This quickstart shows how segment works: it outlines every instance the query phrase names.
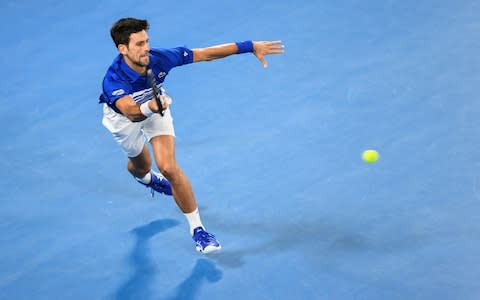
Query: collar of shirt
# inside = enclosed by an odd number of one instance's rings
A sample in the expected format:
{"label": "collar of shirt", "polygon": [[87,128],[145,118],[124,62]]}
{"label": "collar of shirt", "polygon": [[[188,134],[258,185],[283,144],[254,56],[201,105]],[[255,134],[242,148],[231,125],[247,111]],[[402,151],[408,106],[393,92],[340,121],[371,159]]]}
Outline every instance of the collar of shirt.
{"label": "collar of shirt", "polygon": [[130,79],[133,82],[137,81],[142,75],[139,74],[130,67],[125,61],[125,60],[121,54],[120,55],[119,59],[120,61],[120,68]]}

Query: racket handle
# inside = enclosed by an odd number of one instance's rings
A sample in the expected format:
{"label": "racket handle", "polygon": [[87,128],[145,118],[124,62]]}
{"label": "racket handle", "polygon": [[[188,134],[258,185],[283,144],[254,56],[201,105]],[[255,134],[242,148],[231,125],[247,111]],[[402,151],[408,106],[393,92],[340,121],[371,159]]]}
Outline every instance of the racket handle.
{"label": "racket handle", "polygon": [[157,105],[159,109],[159,113],[162,117],[164,116],[164,112],[163,109],[164,111],[163,105],[161,99],[159,95],[156,95],[155,97],[157,104]]}
{"label": "racket handle", "polygon": [[159,114],[163,117],[164,116],[163,107],[163,106],[158,89],[154,75],[151,69],[147,69],[147,76],[149,80],[150,84],[152,88],[153,95],[157,104],[159,110]]}

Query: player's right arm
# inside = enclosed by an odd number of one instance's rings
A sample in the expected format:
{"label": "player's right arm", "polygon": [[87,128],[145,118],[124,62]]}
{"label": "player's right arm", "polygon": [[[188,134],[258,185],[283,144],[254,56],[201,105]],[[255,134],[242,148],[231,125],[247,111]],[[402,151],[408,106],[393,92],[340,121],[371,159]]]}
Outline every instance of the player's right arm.
{"label": "player's right arm", "polygon": [[[147,118],[142,112],[139,104],[135,103],[132,97],[128,95],[122,97],[115,101],[115,105],[117,109],[121,111],[123,115],[133,122],[139,122],[144,120]],[[157,113],[160,111],[155,101],[149,100],[147,103],[148,107],[152,112]],[[168,106],[163,108],[166,109]]]}
{"label": "player's right arm", "polygon": [[[135,102],[131,95],[132,91],[132,88],[129,83],[124,80],[111,68],[105,77],[103,83],[103,93],[101,96],[101,102],[107,103],[109,106],[113,107],[131,121],[134,122],[139,122],[144,120],[153,113],[158,113],[159,109],[155,101],[150,100],[140,105]],[[168,107],[167,103],[164,108]]]}

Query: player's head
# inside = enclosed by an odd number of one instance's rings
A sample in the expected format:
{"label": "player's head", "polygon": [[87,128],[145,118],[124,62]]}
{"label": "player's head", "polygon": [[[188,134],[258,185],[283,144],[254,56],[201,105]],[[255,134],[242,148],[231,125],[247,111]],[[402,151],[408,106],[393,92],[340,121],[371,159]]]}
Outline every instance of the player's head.
{"label": "player's head", "polygon": [[125,57],[125,59],[138,66],[143,67],[147,66],[149,63],[149,41],[147,31],[149,28],[149,24],[147,20],[144,20],[132,18],[122,18],[113,24],[110,31],[111,36],[120,53]]}

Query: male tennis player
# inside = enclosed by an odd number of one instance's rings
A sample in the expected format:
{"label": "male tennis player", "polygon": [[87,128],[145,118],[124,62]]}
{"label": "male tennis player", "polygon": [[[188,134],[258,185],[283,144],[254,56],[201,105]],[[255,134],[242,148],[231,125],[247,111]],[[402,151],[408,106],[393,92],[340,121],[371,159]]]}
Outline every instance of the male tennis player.
{"label": "male tennis player", "polygon": [[[112,39],[120,53],[114,60],[103,79],[103,92],[100,96],[100,103],[104,103],[103,108],[104,114],[102,123],[109,130],[128,158],[127,168],[137,181],[146,186],[159,193],[173,196],[178,206],[184,214],[190,226],[190,233],[196,245],[197,251],[207,253],[221,249],[221,245],[212,234],[208,233],[202,223],[190,182],[177,163],[175,156],[175,136],[172,116],[169,107],[171,100],[162,84],[172,68],[187,64],[218,59],[234,54],[253,53],[266,68],[265,55],[284,53],[281,41],[261,42],[244,41],[205,48],[189,49],[185,47],[166,49],[151,49],[147,32],[149,28],[148,21],[132,18],[124,18],[117,21],[110,30]],[[147,76],[147,70],[151,70],[155,78],[162,102],[158,105],[152,94],[152,89]],[[160,173],[152,171],[152,160],[146,142],[150,142],[153,152],[153,156]]]}

